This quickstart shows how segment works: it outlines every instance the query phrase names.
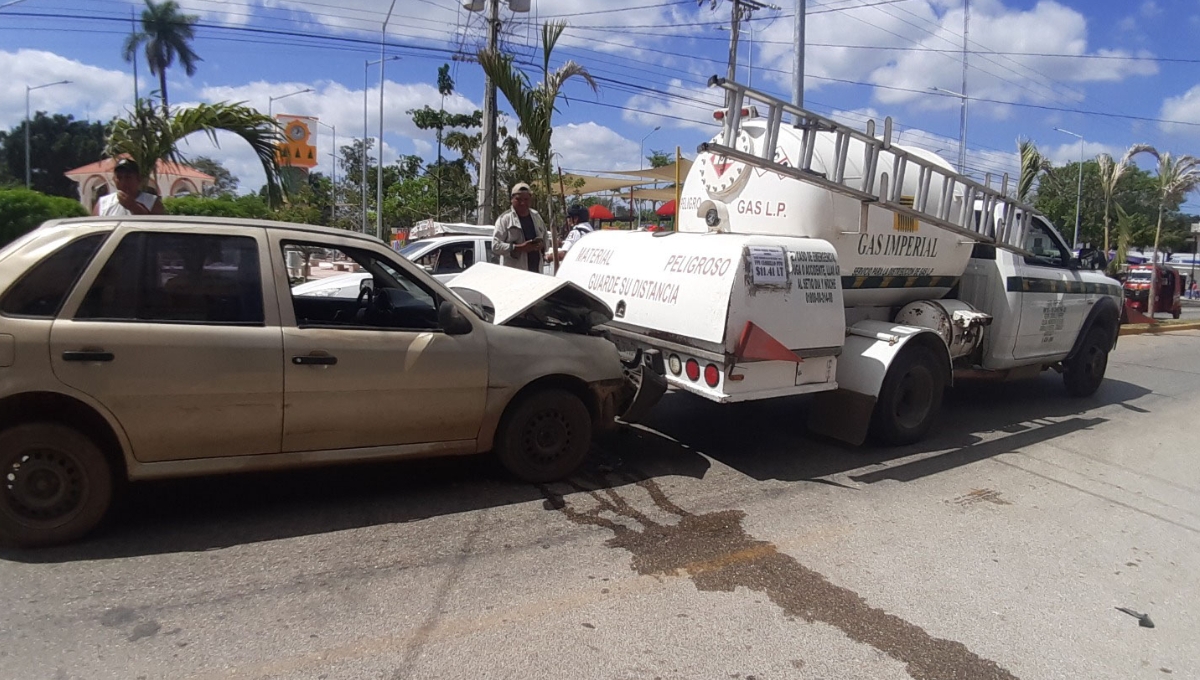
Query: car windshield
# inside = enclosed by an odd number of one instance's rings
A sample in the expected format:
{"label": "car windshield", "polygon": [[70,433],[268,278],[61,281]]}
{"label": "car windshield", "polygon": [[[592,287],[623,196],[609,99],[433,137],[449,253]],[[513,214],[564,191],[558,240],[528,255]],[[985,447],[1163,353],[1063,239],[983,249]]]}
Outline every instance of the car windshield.
{"label": "car windshield", "polygon": [[1135,270],[1130,272],[1129,279],[1132,281],[1147,282],[1151,281],[1151,272],[1148,270]]}

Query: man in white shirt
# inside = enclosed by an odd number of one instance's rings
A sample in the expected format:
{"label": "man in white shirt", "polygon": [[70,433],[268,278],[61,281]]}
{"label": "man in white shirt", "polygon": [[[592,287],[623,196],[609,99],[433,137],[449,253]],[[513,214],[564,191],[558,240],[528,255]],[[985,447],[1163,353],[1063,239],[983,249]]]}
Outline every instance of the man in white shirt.
{"label": "man in white shirt", "polygon": [[532,197],[531,189],[527,183],[521,182],[513,186],[510,194],[512,209],[504,213],[496,220],[492,245],[493,253],[499,256],[501,265],[534,272],[541,272],[541,254],[545,246],[546,227],[540,215],[535,210],[531,209]]}
{"label": "man in white shirt", "polygon": [[569,249],[584,236],[594,230],[588,221],[590,216],[588,209],[581,205],[576,204],[569,208],[567,214],[567,220],[569,231],[561,244],[557,253],[548,252],[545,257],[547,262],[561,261]]}
{"label": "man in white shirt", "polygon": [[117,191],[100,197],[94,209],[94,216],[112,216],[158,214],[165,214],[161,200],[158,196],[141,190],[142,177],[137,163],[129,158],[120,158],[114,167],[114,181]]}

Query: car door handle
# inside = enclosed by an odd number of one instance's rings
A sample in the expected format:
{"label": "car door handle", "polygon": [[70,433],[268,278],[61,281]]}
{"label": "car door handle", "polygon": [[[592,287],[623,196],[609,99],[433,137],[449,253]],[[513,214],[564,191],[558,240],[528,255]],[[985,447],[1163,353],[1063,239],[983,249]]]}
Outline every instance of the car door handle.
{"label": "car door handle", "polygon": [[300,355],[291,357],[294,365],[336,365],[338,360],[335,356],[327,355]]}
{"label": "car door handle", "polygon": [[115,358],[114,354],[110,352],[96,350],[94,351],[63,351],[62,356],[63,361],[78,362],[112,362]]}

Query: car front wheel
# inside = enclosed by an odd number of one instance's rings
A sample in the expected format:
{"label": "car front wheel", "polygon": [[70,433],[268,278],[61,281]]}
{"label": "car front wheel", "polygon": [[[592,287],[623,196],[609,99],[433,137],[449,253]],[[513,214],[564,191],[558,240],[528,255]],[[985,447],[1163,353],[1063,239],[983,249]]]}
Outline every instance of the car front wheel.
{"label": "car front wheel", "polygon": [[589,411],[580,398],[568,391],[557,389],[545,389],[521,397],[511,406],[502,423],[496,439],[496,454],[501,462],[514,476],[526,482],[541,483],[557,480],[570,474],[578,468],[589,451],[592,435],[592,425]]}
{"label": "car front wheel", "polygon": [[103,453],[90,438],[70,427],[52,422],[38,422],[14,426],[0,433],[0,469],[3,475],[3,486],[0,490],[0,540],[25,547],[45,546],[75,540],[94,528],[103,517],[111,502],[113,486],[112,473]]}
{"label": "car front wheel", "polygon": [[1106,372],[1108,355],[1111,346],[1109,330],[1093,326],[1089,331],[1077,353],[1072,357],[1063,363],[1063,377],[1068,393],[1076,397],[1086,397],[1095,393],[1102,383]]}

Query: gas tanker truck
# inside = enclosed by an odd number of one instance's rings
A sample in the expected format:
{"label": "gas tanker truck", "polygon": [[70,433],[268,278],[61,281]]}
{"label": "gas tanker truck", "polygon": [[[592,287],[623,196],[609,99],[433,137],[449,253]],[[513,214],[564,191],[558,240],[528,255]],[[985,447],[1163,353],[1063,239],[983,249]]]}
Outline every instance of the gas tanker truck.
{"label": "gas tanker truck", "polygon": [[957,378],[1016,379],[1056,369],[1071,396],[1089,396],[1100,387],[1119,329],[1121,287],[1101,273],[1103,261],[1080,261],[1048,219],[1008,195],[1008,179],[974,181],[934,154],[893,143],[890,118],[879,132],[872,121],[862,131],[717,76],[709,84],[726,91],[726,107],[716,112],[723,131],[702,146],[680,192],[676,232],[595,231],[569,250],[558,274],[591,292],[612,307],[611,338],[627,350],[655,350],[664,360],[669,385],[717,402],[735,402],[811,393],[810,430],[858,445],[871,433],[880,443],[903,444],[920,440],[932,426],[946,388]]}

